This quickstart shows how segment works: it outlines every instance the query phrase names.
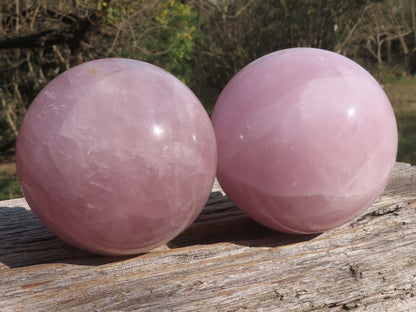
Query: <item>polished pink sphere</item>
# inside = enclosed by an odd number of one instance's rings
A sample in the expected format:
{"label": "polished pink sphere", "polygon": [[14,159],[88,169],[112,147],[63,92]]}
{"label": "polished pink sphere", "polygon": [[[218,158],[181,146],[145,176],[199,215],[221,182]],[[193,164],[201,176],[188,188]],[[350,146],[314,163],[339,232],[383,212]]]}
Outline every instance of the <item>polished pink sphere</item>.
{"label": "polished pink sphere", "polygon": [[24,196],[32,210],[50,230],[67,242],[80,248],[97,253],[111,255],[133,254],[147,251],[169,241],[189,226],[202,210],[210,193],[214,180],[217,160],[215,135],[209,117],[196,97],[181,81],[162,69],[144,62],[126,59],[101,59],[79,65],[58,76],[45,87],[32,103],[25,117],[18,137],[16,157],[18,175]]}
{"label": "polished pink sphere", "polygon": [[349,221],[364,211],[381,193],[386,185],[395,163],[398,140],[396,121],[391,105],[383,90],[373,77],[356,63],[338,54],[324,50],[308,48],[293,48],[272,53],[253,62],[240,71],[226,86],[216,103],[212,117],[218,148],[218,165],[217,176],[223,189],[235,204],[249,216],[264,225],[277,230],[292,233],[317,233],[336,227]]}

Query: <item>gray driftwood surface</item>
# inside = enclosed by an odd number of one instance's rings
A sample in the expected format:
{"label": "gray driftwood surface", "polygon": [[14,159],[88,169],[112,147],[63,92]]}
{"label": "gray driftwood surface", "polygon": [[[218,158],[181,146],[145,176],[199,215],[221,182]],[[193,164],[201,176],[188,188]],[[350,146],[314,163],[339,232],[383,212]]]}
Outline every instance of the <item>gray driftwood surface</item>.
{"label": "gray driftwood surface", "polygon": [[296,236],[275,232],[257,224],[236,209],[230,201],[215,188],[202,214],[188,230],[165,246],[142,255],[120,258],[99,256],[78,250],[63,242],[45,228],[29,209],[24,199],[19,199],[0,202],[0,311],[348,311],[416,311],[416,168],[399,162],[386,190],[368,211],[350,223],[319,235]]}

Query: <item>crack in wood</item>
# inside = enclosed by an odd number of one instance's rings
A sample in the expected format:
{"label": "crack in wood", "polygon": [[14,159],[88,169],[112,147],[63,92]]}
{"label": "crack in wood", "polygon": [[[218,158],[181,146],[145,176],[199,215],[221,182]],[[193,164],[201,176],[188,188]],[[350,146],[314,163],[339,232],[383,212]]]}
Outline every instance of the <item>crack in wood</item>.
{"label": "crack in wood", "polygon": [[349,269],[350,271],[352,276],[357,280],[362,278],[363,276],[362,272],[360,270],[360,266],[357,264],[351,264],[349,265]]}
{"label": "crack in wood", "polygon": [[415,208],[416,206],[416,201],[412,200],[413,201],[405,201],[381,207],[379,209],[366,213],[352,222],[351,221],[350,226],[353,226],[360,223],[365,220],[371,218],[384,216],[388,215],[399,216],[399,213],[402,209],[407,208]]}

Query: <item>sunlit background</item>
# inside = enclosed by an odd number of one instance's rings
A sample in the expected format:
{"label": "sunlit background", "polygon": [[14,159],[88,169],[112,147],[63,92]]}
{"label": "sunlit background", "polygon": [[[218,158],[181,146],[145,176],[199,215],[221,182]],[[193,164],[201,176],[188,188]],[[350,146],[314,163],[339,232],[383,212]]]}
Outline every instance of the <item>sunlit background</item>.
{"label": "sunlit background", "polygon": [[303,46],[322,48],[340,53],[356,61],[372,73],[384,88],[391,101],[397,117],[400,138],[398,160],[416,164],[416,79],[413,75],[416,71],[416,0],[242,0],[152,0],[89,1],[73,0],[3,0],[0,21],[0,199],[4,199],[22,196],[16,178],[14,160],[14,148],[20,124],[29,105],[39,91],[58,74],[73,66],[92,59],[107,57],[125,57],[144,60],[165,68],[183,81],[193,90],[210,113],[219,93],[232,76],[243,67],[260,56],[284,48]]}

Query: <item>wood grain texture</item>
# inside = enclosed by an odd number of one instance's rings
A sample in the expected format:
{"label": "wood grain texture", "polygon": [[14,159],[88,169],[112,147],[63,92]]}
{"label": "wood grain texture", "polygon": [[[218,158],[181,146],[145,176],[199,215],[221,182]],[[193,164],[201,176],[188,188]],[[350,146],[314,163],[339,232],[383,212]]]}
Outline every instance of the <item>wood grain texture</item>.
{"label": "wood grain texture", "polygon": [[97,256],[74,248],[63,242],[45,228],[29,209],[24,199],[0,201],[0,311],[416,311],[416,168],[399,162],[386,190],[367,212],[348,224],[322,234],[297,236],[279,233],[256,224],[234,207],[217,185],[201,215],[187,231],[166,245],[143,255],[119,258]]}

